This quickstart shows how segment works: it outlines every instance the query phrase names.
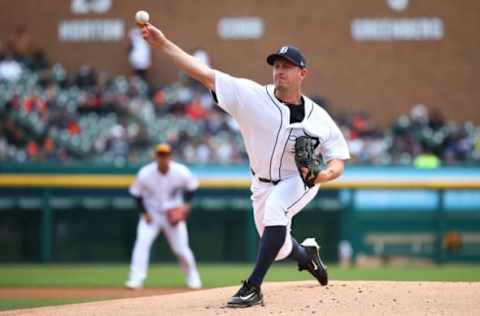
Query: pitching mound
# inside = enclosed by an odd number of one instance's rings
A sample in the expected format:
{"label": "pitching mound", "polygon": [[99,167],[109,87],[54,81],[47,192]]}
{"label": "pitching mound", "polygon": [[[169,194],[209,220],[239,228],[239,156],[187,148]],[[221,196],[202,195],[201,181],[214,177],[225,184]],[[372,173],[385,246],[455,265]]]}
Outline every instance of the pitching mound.
{"label": "pitching mound", "polygon": [[480,283],[412,282],[375,282],[353,281],[333,281],[328,287],[321,287],[313,281],[308,282],[268,283],[263,286],[265,305],[233,310],[225,308],[225,302],[239,287],[232,287],[147,297],[121,299],[117,300],[20,310],[4,313],[10,315],[60,315],[64,316],[77,315],[127,316],[134,315],[270,315],[374,315],[453,315],[480,315],[480,301],[478,297]]}

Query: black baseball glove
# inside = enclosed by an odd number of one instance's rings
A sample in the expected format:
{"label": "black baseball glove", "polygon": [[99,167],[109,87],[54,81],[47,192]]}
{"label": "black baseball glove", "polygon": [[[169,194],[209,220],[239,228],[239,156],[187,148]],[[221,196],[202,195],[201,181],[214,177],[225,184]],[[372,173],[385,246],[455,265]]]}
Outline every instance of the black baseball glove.
{"label": "black baseball glove", "polygon": [[318,174],[321,170],[321,163],[319,158],[315,155],[314,151],[318,143],[318,139],[307,136],[301,136],[296,139],[295,146],[295,162],[298,169],[301,177],[305,185],[310,188],[315,185],[315,180]]}

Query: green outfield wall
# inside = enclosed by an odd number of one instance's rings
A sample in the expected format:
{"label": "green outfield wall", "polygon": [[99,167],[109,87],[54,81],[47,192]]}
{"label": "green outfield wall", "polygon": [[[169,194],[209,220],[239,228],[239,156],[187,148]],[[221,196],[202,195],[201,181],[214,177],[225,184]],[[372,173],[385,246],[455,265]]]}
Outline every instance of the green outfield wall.
{"label": "green outfield wall", "polygon": [[[356,256],[376,256],[387,260],[397,257],[421,258],[438,262],[480,262],[480,205],[476,204],[480,183],[474,179],[466,181],[433,181],[429,180],[407,181],[393,179],[388,181],[364,181],[352,180],[340,181],[324,186],[312,203],[294,219],[292,233],[298,239],[315,236],[322,246],[322,253],[330,263],[337,260],[337,246],[341,240],[348,240],[352,245]],[[55,169],[29,169],[23,170],[2,170],[0,177],[0,262],[125,262],[129,260],[135,236],[138,214],[134,202],[126,191],[133,177],[134,168],[121,172],[117,169],[66,169],[66,172],[54,173]],[[188,223],[191,245],[198,260],[202,262],[230,262],[255,261],[258,239],[253,223],[247,178],[201,178],[201,187],[195,199],[192,215]],[[152,250],[152,262],[175,260],[161,235]],[[388,204],[386,192],[397,191],[403,194]]]}
{"label": "green outfield wall", "polygon": [[[2,188],[0,200],[0,246],[3,250],[0,254],[0,262],[123,262],[129,260],[131,250],[134,240],[138,216],[134,201],[126,194],[126,190],[112,189],[46,189],[42,188],[28,189],[8,189]],[[202,189],[197,193],[189,223],[190,242],[199,261],[229,261],[233,262],[254,260],[257,249],[257,236],[253,223],[248,189]],[[299,239],[313,235],[323,242],[326,255],[334,259],[340,232],[340,206],[337,201],[335,191],[327,191],[325,198],[314,201],[301,215],[296,217],[293,234]],[[164,239],[160,236],[153,250],[152,260],[174,260]]]}

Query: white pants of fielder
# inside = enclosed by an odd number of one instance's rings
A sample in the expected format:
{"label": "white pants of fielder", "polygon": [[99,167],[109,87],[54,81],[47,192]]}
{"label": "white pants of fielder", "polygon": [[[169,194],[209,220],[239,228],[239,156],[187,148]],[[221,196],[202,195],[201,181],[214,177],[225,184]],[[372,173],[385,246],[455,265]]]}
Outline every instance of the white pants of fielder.
{"label": "white pants of fielder", "polygon": [[174,226],[169,223],[164,214],[160,216],[155,216],[151,223],[147,223],[142,215],[140,219],[137,228],[137,235],[132,255],[129,279],[127,283],[131,287],[141,287],[147,275],[147,271],[149,263],[150,251],[153,243],[160,232],[163,232],[170,247],[179,260],[182,269],[185,275],[185,281],[188,287],[193,288],[198,288],[202,287],[200,278],[193,253],[189,245],[188,237],[188,233],[185,220],[180,222]]}
{"label": "white pants of fielder", "polygon": [[287,230],[286,239],[275,260],[284,260],[292,252],[292,239],[290,234],[291,228],[292,218],[304,208],[317,194],[319,187],[318,185],[311,188],[305,188],[304,184],[299,176],[292,176],[281,181],[276,185],[262,182],[253,176],[251,185],[254,216],[256,228],[259,235],[261,237],[266,226],[286,226]]}

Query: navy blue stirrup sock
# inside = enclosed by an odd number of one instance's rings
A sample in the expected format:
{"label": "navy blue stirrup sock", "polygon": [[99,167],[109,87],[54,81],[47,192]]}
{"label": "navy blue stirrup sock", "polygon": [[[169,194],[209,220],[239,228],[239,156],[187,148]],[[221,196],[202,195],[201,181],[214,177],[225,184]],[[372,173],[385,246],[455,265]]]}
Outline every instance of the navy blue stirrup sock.
{"label": "navy blue stirrup sock", "polygon": [[309,259],[308,253],[307,252],[305,248],[301,245],[292,237],[292,251],[288,257],[289,258],[294,259],[301,266],[305,266]]}
{"label": "navy blue stirrup sock", "polygon": [[286,233],[286,226],[267,226],[264,230],[262,237],[260,241],[260,247],[255,267],[253,271],[248,280],[249,283],[259,286],[261,285],[266,274],[268,270],[274,261],[279,251],[283,245],[285,241]]}

